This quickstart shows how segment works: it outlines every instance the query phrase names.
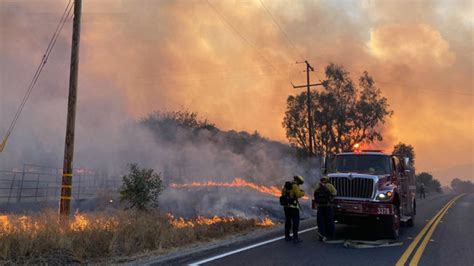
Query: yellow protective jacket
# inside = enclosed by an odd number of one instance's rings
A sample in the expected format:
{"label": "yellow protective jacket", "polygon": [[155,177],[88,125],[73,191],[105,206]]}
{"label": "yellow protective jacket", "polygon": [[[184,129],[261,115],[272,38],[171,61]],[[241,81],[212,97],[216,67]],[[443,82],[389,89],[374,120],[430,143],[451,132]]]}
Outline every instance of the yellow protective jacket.
{"label": "yellow protective jacket", "polygon": [[[305,196],[305,192],[304,191],[300,189],[299,185],[295,182],[292,182],[292,188],[290,192],[289,191],[290,197],[290,198],[294,198],[297,199],[302,197]],[[298,208],[299,208],[299,204],[292,204],[288,205],[283,207]],[[282,195],[286,194],[287,192],[284,186],[282,190]]]}
{"label": "yellow protective jacket", "polygon": [[[326,183],[325,185],[326,187],[333,197],[335,197],[337,195],[337,191],[335,187],[330,183]],[[314,191],[314,195],[319,188],[320,188],[321,184],[322,183],[318,183],[316,186],[316,187]],[[320,204],[322,205],[318,205],[321,206],[329,206],[329,204]]]}

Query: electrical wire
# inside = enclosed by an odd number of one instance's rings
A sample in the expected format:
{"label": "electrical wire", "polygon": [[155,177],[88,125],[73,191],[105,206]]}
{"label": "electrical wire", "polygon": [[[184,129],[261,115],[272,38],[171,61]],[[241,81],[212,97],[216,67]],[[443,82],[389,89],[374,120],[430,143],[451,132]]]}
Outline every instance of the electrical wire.
{"label": "electrical wire", "polygon": [[33,77],[29,85],[25,94],[22,99],[2,142],[0,145],[0,152],[2,152],[5,147],[6,143],[14,128],[27,101],[30,96],[32,91],[37,83],[43,69],[46,64],[51,53],[56,43],[60,33],[69,17],[73,6],[72,4],[73,0],[69,0],[67,5],[53,34],[51,38]]}
{"label": "electrical wire", "polygon": [[305,58],[304,57],[296,45],[291,40],[286,32],[285,32],[280,24],[273,15],[263,2],[264,1],[260,0],[259,1],[261,5],[269,16],[273,22],[277,27],[288,42],[294,49],[295,52],[301,61],[304,61]]}
{"label": "electrical wire", "polygon": [[271,61],[266,58],[258,47],[247,39],[240,31],[238,31],[236,27],[227,19],[223,15],[209,0],[206,0],[207,3],[211,8],[219,17],[223,22],[228,25],[229,28],[235,33],[249,46],[254,49],[261,58],[277,72],[279,73],[279,75],[285,79],[287,78],[284,73],[283,73],[271,63]]}

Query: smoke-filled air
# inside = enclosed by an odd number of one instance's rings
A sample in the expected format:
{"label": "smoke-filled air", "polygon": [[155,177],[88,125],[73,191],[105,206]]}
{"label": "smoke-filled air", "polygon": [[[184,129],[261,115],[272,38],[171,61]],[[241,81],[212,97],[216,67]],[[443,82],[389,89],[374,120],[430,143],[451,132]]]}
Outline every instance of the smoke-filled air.
{"label": "smoke-filled air", "polygon": [[0,264],[43,265],[110,264],[165,265],[253,265],[349,265],[472,265],[474,179],[474,0],[20,0],[0,0]]}
{"label": "smoke-filled air", "polygon": [[[411,143],[416,149],[417,171],[429,171],[445,185],[455,176],[467,179],[472,178],[474,137],[473,106],[473,3],[469,1],[420,1],[294,1],[290,3],[284,1],[245,1],[118,1],[90,0],[83,3],[83,11],[80,56],[75,155],[74,166],[101,169],[118,177],[131,162],[163,172],[166,182],[232,182],[236,178],[269,186],[276,185],[296,174],[310,173],[310,167],[301,165],[288,147],[282,123],[288,95],[301,93],[290,85],[306,82],[303,65],[294,62],[308,59],[316,69],[311,78],[315,82],[324,78],[324,69],[329,63],[342,64],[355,80],[366,69],[387,99],[394,114],[383,127],[384,141],[373,143],[371,148],[382,148],[391,153],[393,145],[399,142]],[[30,163],[62,167],[67,103],[72,22],[68,20],[42,74],[25,107],[0,159],[0,169],[11,169]],[[1,0],[0,5],[0,61],[0,135],[6,131],[62,12],[67,1],[23,1]],[[200,119],[207,119],[223,132],[236,131],[257,132],[267,140],[256,139],[254,144],[239,150],[226,142],[230,137],[198,135],[191,142],[186,134],[177,134],[173,142],[166,141],[140,122],[154,112],[170,112],[188,110],[199,114]],[[320,174],[316,169],[308,177],[315,180]]]}

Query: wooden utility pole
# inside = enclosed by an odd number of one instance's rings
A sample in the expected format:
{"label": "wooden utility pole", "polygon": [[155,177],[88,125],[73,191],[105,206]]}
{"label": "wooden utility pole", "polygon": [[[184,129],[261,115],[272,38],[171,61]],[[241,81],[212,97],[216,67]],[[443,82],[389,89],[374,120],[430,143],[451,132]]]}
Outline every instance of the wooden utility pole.
{"label": "wooden utility pole", "polygon": [[72,197],[73,160],[74,150],[75,123],[76,109],[78,78],[80,32],[82,0],[74,0],[74,11],[73,28],[72,43],[70,69],[69,91],[68,102],[68,108],[64,156],[63,173],[61,189],[60,207],[59,211],[61,218],[68,217],[70,211],[70,204]]}
{"label": "wooden utility pole", "polygon": [[314,68],[305,60],[306,67],[307,81],[307,109],[308,113],[309,133],[309,142],[310,142],[309,146],[310,150],[310,154],[311,156],[314,154],[313,149],[313,142],[314,144],[313,135],[313,123],[311,113],[311,102],[310,83],[310,77],[309,73],[310,71],[314,71]]}
{"label": "wooden utility pole", "polygon": [[307,80],[307,84],[305,85],[296,86],[292,83],[293,88],[301,88],[306,87],[307,89],[307,106],[308,116],[309,138],[309,152],[310,156],[314,156],[313,144],[315,144],[314,134],[313,132],[314,130],[312,117],[311,112],[312,114],[311,107],[311,94],[310,87],[324,85],[324,83],[310,84],[310,71],[314,71],[314,69],[309,63],[306,59],[304,62],[296,62],[299,63],[305,63],[306,65]]}

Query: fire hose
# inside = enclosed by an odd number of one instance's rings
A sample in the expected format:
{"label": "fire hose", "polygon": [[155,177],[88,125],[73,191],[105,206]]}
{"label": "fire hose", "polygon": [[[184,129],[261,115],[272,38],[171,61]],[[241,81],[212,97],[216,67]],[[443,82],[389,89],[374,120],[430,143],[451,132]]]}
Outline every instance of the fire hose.
{"label": "fire hose", "polygon": [[367,240],[361,240],[341,239],[339,240],[325,240],[322,242],[329,244],[340,244],[342,243],[344,247],[349,248],[365,249],[366,248],[373,248],[388,247],[399,246],[403,245],[403,242],[398,241],[389,239],[383,239],[371,241]]}
{"label": "fire hose", "polygon": [[[323,242],[327,244],[342,244],[346,248],[354,248],[358,249],[373,248],[388,247],[399,246],[403,245],[403,242],[390,239],[384,239],[369,241],[371,240],[360,240],[344,239],[328,240],[324,239]],[[323,237],[319,234],[318,232],[318,237]]]}

